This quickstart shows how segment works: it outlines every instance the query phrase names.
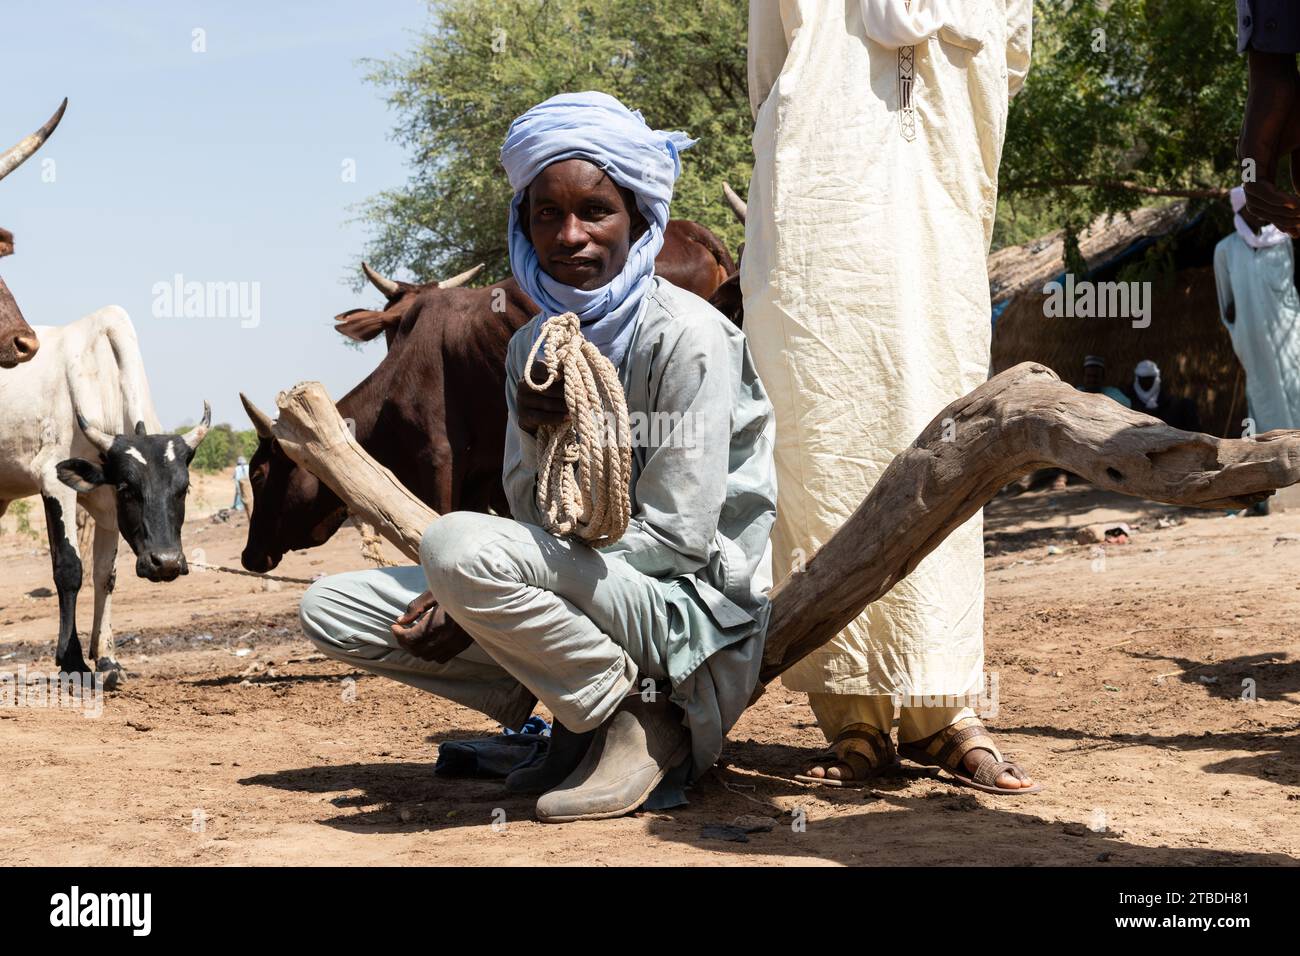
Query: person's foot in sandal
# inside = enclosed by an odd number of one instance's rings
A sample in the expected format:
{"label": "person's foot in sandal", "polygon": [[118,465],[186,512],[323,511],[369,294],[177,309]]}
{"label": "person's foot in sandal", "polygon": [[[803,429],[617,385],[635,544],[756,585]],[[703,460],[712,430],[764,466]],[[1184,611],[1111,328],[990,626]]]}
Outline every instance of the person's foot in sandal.
{"label": "person's foot in sandal", "polygon": [[892,742],[887,734],[865,723],[854,723],[843,729],[836,737],[828,750],[817,755],[805,763],[801,773],[794,775],[797,781],[837,787],[857,786],[895,764],[896,756]]}
{"label": "person's foot in sandal", "polygon": [[976,716],[959,720],[928,738],[899,745],[899,755],[924,766],[934,766],[944,770],[959,783],[985,792],[1004,795],[1023,795],[1040,792],[1042,788],[1019,765],[1005,760],[985,727]]}

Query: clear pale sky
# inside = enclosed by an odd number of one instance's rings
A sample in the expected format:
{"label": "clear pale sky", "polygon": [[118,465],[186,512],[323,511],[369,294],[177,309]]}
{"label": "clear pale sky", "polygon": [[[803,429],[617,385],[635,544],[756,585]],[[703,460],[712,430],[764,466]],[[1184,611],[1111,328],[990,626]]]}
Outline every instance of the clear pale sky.
{"label": "clear pale sky", "polygon": [[[63,325],[107,304],[121,305],[135,323],[159,415],[166,428],[197,419],[205,398],[212,402],[215,421],[246,428],[239,390],[272,411],[276,392],[303,379],[320,379],[337,400],[384,356],[382,340],[358,350],[344,346],[328,320],[349,308],[383,306],[378,292],[353,293],[346,284],[356,272],[367,235],[352,206],[406,180],[405,156],[388,137],[395,122],[378,88],[363,82],[365,58],[384,58],[411,48],[429,20],[424,0],[137,0],[125,1],[4,0],[0,12],[0,151],[43,124],[65,95],[70,101],[64,121],[40,153],[0,183],[0,225],[16,233],[16,254],[0,261],[0,271],[31,325]],[[254,326],[238,316],[155,317],[155,287],[180,273],[186,281],[259,284],[261,320]],[[194,29],[205,30],[206,53],[193,52]],[[355,160],[355,182],[343,181],[346,160]]]}

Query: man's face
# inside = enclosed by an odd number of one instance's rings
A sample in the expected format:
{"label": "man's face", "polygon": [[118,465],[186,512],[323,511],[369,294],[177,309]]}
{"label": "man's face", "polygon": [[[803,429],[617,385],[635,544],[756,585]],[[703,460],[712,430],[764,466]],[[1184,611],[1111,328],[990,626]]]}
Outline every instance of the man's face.
{"label": "man's face", "polygon": [[1096,365],[1089,365],[1084,367],[1084,386],[1093,389],[1099,388],[1103,385],[1104,375],[1104,369]]}
{"label": "man's face", "polygon": [[582,159],[570,159],[547,166],[530,184],[520,212],[542,268],[557,281],[587,291],[598,289],[613,280],[623,269],[631,246],[647,227],[630,192],[620,188],[598,167]]}
{"label": "man's face", "polygon": [[1137,381],[1140,388],[1148,391],[1155,385],[1155,376],[1137,376]]}

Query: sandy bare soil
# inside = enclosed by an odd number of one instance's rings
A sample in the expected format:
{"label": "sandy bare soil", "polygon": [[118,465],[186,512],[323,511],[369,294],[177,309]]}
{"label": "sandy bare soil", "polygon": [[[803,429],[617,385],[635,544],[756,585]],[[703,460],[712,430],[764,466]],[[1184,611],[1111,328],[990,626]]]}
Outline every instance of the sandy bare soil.
{"label": "sandy bare soil", "polygon": [[[506,795],[497,783],[436,778],[431,772],[438,741],[493,732],[491,721],[455,705],[320,658],[296,630],[297,583],[268,590],[258,580],[206,571],[163,586],[135,579],[123,544],[113,622],[129,680],[92,720],[74,711],[0,706],[0,760],[7,798],[0,819],[0,863],[11,864],[718,864],[1292,864],[1300,854],[1300,509],[1259,519],[1185,513],[1072,488],[1062,494],[1034,493],[998,500],[988,511],[987,669],[998,674],[999,712],[987,720],[1002,742],[1048,789],[1017,801],[958,789],[913,766],[863,792],[805,787],[786,779],[822,740],[803,697],[774,685],[733,731],[721,767],[694,788],[690,807],[599,823],[546,826],[531,821],[531,800]],[[57,615],[47,556],[7,520],[0,542],[0,671],[51,670]],[[246,526],[242,516],[216,525],[201,513],[228,503],[228,484],[217,478],[186,527],[185,547],[210,564],[237,566]],[[359,566],[357,534],[347,527],[325,548],[289,556],[277,573],[300,578]],[[1072,544],[1072,526],[1118,518],[1141,527],[1130,543],[1103,550]],[[772,824],[739,842],[720,838],[715,824]],[[83,632],[90,619],[88,587],[79,614]],[[1157,530],[1165,514],[1183,523]]]}

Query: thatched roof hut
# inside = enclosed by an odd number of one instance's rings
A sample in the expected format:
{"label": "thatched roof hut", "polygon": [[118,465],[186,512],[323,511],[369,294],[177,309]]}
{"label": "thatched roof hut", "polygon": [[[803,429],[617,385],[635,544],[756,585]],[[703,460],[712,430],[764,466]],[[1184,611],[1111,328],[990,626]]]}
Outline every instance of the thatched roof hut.
{"label": "thatched roof hut", "polygon": [[1074,282],[1150,281],[1150,325],[1137,329],[1123,317],[1087,318],[1049,317],[1046,284],[1065,280],[1063,233],[1057,233],[1023,245],[999,250],[989,258],[994,323],[991,373],[997,373],[1021,361],[1034,360],[1050,367],[1067,382],[1080,382],[1085,355],[1098,354],[1107,360],[1107,384],[1120,387],[1131,384],[1134,365],[1148,358],[1160,365],[1165,391],[1196,401],[1203,430],[1216,435],[1238,434],[1245,411],[1243,374],[1219,317],[1213,269],[1213,248],[1230,229],[1226,209],[1196,212],[1185,200],[1096,221],[1079,237],[1081,253],[1089,268],[1085,275],[1074,275]]}

